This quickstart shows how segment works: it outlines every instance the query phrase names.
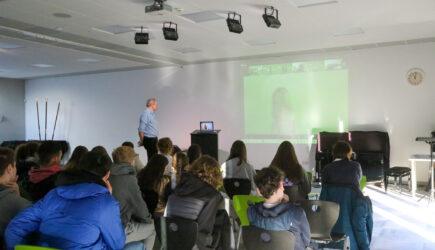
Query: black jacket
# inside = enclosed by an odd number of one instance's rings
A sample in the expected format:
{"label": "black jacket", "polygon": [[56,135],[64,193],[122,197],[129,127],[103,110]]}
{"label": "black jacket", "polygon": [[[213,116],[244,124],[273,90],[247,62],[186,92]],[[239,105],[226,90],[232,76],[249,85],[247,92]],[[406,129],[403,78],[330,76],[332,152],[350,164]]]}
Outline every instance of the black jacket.
{"label": "black jacket", "polygon": [[213,249],[217,240],[215,236],[217,232],[214,232],[216,220],[219,208],[223,207],[223,202],[224,200],[220,193],[215,188],[191,174],[187,173],[182,176],[182,177],[173,194],[169,196],[166,213],[168,217],[176,216],[196,220],[198,223],[198,233],[197,246],[201,249]]}
{"label": "black jacket", "polygon": [[48,177],[42,181],[37,183],[34,183],[29,180],[27,182],[24,186],[28,195],[30,200],[35,203],[41,199],[50,191],[55,188],[55,186],[56,180],[59,174],[59,172]]}
{"label": "black jacket", "polygon": [[360,164],[357,162],[346,159],[341,160],[337,160],[325,166],[322,172],[322,184],[346,185],[352,186],[355,190],[359,190],[359,183],[362,176],[362,172]]}

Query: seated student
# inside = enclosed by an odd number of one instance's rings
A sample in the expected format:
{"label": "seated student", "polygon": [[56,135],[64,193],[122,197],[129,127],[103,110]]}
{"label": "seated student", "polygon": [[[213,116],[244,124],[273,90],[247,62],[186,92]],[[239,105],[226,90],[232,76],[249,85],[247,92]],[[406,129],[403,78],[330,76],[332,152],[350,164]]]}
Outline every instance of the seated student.
{"label": "seated student", "polygon": [[109,180],[112,186],[113,191],[113,195],[119,202],[121,210],[121,219],[125,228],[126,238],[126,243],[138,241],[143,241],[147,249],[152,249],[154,244],[155,236],[155,232],[153,222],[151,216],[143,199],[137,182],[135,170],[132,165],[136,155],[133,149],[126,146],[116,148],[112,153],[112,156],[114,163],[110,169],[111,174]]}
{"label": "seated student", "polygon": [[[32,204],[20,196],[19,189],[17,182],[17,169],[15,163],[14,157],[14,153],[11,149],[7,148],[0,147],[0,239],[2,239],[6,228],[11,219],[15,217],[19,212],[30,205]],[[0,249],[4,248],[0,244]]]}
{"label": "seated student", "polygon": [[18,182],[20,182],[24,180],[28,181],[28,174],[29,170],[33,167],[37,167],[38,163],[37,154],[39,146],[39,143],[35,142],[31,142],[23,144],[22,144],[17,147],[15,151],[16,153],[15,159],[17,168]]}
{"label": "seated student", "polygon": [[38,168],[38,161],[37,152],[40,144],[36,142],[31,142],[22,144],[17,147],[15,151],[16,153],[15,159],[16,159],[17,174],[18,178],[17,182],[20,188],[20,195],[26,199],[31,200],[30,194],[26,191],[30,188],[28,188],[29,180],[29,171],[33,168]]}
{"label": "seated student", "polygon": [[60,161],[61,163],[62,153],[60,144],[52,141],[45,141],[38,147],[39,167],[34,167],[30,170],[29,174],[29,178],[26,191],[29,193],[31,200],[36,202],[42,198],[51,190],[55,187],[55,182],[58,174],[61,170]]}
{"label": "seated student", "polygon": [[188,171],[189,161],[187,155],[182,152],[177,152],[173,157],[173,166],[176,172],[176,183],[177,185],[180,181],[182,175]]}
{"label": "seated student", "polygon": [[141,190],[143,199],[144,199],[147,205],[148,209],[155,217],[159,217],[163,214],[169,194],[171,191],[171,179],[168,175],[164,175],[165,167],[168,163],[167,158],[162,155],[158,154],[151,157],[145,168],[142,169],[138,174],[138,179],[137,181]]}
{"label": "seated student", "polygon": [[107,156],[93,152],[89,152],[81,160],[78,168],[64,171],[59,174],[56,184],[56,188],[51,191],[42,199],[16,216],[7,227],[5,234],[5,238],[8,249],[13,249],[15,245],[28,244],[25,239],[31,234],[36,233],[38,237],[37,245],[62,249],[123,249],[125,241],[125,234],[121,221],[119,204],[111,194],[111,186],[109,180],[111,160]]}
{"label": "seated student", "polygon": [[307,199],[308,195],[311,191],[311,182],[302,167],[299,163],[295,151],[294,147],[289,141],[285,141],[280,144],[276,153],[270,165],[276,167],[285,173],[284,186],[291,202]]}
{"label": "seated student", "polygon": [[94,147],[90,150],[93,152],[100,153],[98,154],[103,154],[109,157],[109,159],[111,159],[110,156],[107,151],[106,148],[100,145]]}
{"label": "seated student", "polygon": [[256,187],[254,181],[255,171],[252,165],[247,162],[247,152],[246,147],[243,141],[237,140],[232,144],[229,157],[226,162],[221,165],[221,169],[223,178],[234,178],[249,179],[251,182],[251,193],[255,195],[256,193]]}
{"label": "seated student", "polygon": [[255,177],[255,181],[259,193],[266,199],[264,202],[251,205],[248,209],[248,218],[251,225],[268,230],[285,231],[291,231],[294,235],[296,239],[295,250],[302,250],[309,246],[310,240],[310,228],[305,213],[303,209],[288,202],[288,198],[284,193],[283,181],[284,179],[284,173],[276,167],[268,167],[259,171]]}
{"label": "seated student", "polygon": [[322,173],[322,184],[331,184],[348,185],[353,187],[357,191],[359,191],[359,183],[362,177],[362,170],[360,165],[358,162],[350,160],[352,155],[352,148],[348,142],[342,141],[338,141],[333,147],[333,155],[334,161],[323,168]]}
{"label": "seated student", "polygon": [[165,216],[172,217],[181,217],[198,221],[198,235],[196,244],[199,249],[229,249],[230,245],[231,224],[227,213],[224,209],[224,200],[221,194],[217,189],[222,186],[222,177],[220,172],[219,163],[212,157],[206,155],[199,158],[189,167],[189,171],[181,176],[181,180],[173,192],[169,197],[165,212]]}
{"label": "seated student", "polygon": [[196,144],[193,144],[188,148],[187,155],[189,159],[189,163],[190,165],[197,159],[202,156],[202,151],[200,146]]}
{"label": "seated student", "polygon": [[167,175],[171,176],[173,172],[174,174],[175,172],[172,166],[172,152],[173,146],[172,141],[167,137],[163,137],[165,138],[160,138],[157,143],[158,153],[164,156],[168,159],[168,163],[166,167],[165,165],[165,170],[164,174]]}
{"label": "seated student", "polygon": [[177,145],[173,145],[172,152],[172,156],[173,156],[179,152],[183,152],[182,151]]}
{"label": "seated student", "polygon": [[[144,168],[144,164],[142,162],[139,157],[139,154],[135,153],[135,157],[134,161],[133,166],[137,174],[142,168]],[[122,143],[122,146],[126,146],[132,148],[134,151],[134,145],[133,143],[129,141],[126,141]]]}
{"label": "seated student", "polygon": [[78,145],[73,151],[70,158],[65,166],[65,169],[71,169],[77,167],[78,164],[81,159],[88,151],[88,149],[84,146]]}

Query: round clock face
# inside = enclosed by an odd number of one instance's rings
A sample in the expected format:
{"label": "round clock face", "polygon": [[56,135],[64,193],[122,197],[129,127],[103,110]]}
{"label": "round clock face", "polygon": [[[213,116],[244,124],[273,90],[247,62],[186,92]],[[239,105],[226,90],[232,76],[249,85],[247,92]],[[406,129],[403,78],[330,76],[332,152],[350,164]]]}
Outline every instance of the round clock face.
{"label": "round clock face", "polygon": [[423,80],[424,76],[424,72],[422,69],[414,68],[412,69],[410,69],[407,73],[407,80],[409,83],[410,84],[415,86],[421,84],[421,83]]}

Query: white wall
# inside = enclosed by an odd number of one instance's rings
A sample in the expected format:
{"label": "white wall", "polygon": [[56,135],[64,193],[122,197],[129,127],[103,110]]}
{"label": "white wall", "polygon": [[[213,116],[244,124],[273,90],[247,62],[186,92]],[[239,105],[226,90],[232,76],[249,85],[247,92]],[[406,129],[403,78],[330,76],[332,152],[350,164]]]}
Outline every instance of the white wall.
{"label": "white wall", "polygon": [[[200,120],[216,120],[216,126],[222,129],[220,144],[225,149],[241,132],[241,117],[239,72],[232,70],[235,66],[228,64],[210,64],[177,68],[165,68],[153,70],[147,70],[67,77],[31,80],[26,85],[26,97],[28,101],[26,107],[26,134],[28,139],[37,138],[38,134],[36,120],[35,99],[44,100],[48,97],[49,107],[48,118],[49,122],[48,130],[51,137],[57,102],[61,102],[59,121],[55,138],[60,139],[66,139],[71,142],[72,147],[81,144],[90,147],[100,144],[106,146],[111,149],[119,145],[124,140],[138,141],[137,131],[139,115],[144,110],[146,99],[153,96],[157,97],[160,105],[157,115],[160,127],[160,137],[168,136],[177,144],[182,147],[188,147],[190,143],[190,132],[198,128]],[[145,158],[145,150],[139,150],[142,154]],[[44,117],[44,111],[39,114]]]}
{"label": "white wall", "polygon": [[25,125],[24,121],[25,117],[24,108],[24,95],[25,84],[23,80],[16,80],[6,79],[0,78],[0,142],[8,140],[25,140]]}
{"label": "white wall", "polygon": [[[167,68],[55,78],[36,79],[26,82],[26,135],[28,139],[37,138],[36,116],[33,100],[49,98],[49,131],[51,131],[55,110],[58,100],[62,103],[56,138],[69,140],[73,147],[80,144],[90,147],[100,144],[112,149],[124,140],[137,141],[138,116],[144,107],[146,97],[157,96],[160,104],[158,119],[160,123],[160,136],[169,136],[174,142],[182,147],[187,147],[190,142],[189,133],[197,128],[199,120],[214,120],[218,128],[222,129],[220,136],[220,148],[224,151],[228,151],[233,140],[243,138],[242,78],[241,65],[248,63],[238,61],[185,66],[184,68]],[[433,107],[435,103],[435,44],[417,44],[415,45],[399,46],[324,54],[293,57],[267,58],[258,61],[265,63],[277,63],[301,60],[317,60],[332,57],[341,57],[346,61],[349,71],[349,130],[380,130],[389,132],[391,145],[391,165],[409,165],[407,158],[414,153],[425,153],[429,148],[423,143],[413,141],[418,136],[428,136],[431,130],[435,130],[435,111]],[[273,157],[277,145],[249,145],[248,150],[249,158],[256,168],[260,168],[267,165]],[[406,72],[412,67],[419,67],[425,70],[426,77],[422,85],[417,87],[409,85],[406,81]],[[296,150],[306,168],[310,165],[309,146],[301,144]],[[139,150],[144,158],[144,150]]]}

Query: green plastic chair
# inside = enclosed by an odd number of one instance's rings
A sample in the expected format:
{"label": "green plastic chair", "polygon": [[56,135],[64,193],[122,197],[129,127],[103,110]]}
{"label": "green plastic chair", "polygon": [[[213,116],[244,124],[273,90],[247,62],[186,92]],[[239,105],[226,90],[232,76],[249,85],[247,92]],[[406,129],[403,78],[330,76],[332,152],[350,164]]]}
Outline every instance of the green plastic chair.
{"label": "green plastic chair", "polygon": [[249,205],[249,204],[261,202],[265,200],[263,197],[251,195],[234,195],[233,198],[233,205],[235,212],[237,215],[240,221],[241,226],[249,226],[249,221],[248,217],[247,212]]}
{"label": "green plastic chair", "polygon": [[306,171],[308,172],[305,172],[308,178],[310,184],[311,182],[312,184],[313,178],[312,180],[313,175],[311,171]]}
{"label": "green plastic chair", "polygon": [[361,180],[360,181],[360,190],[363,191],[367,184],[367,178],[366,176],[362,176]]}
{"label": "green plastic chair", "polygon": [[24,245],[17,245],[16,247],[15,245],[15,250],[58,250],[54,248],[42,247],[38,246]]}

